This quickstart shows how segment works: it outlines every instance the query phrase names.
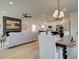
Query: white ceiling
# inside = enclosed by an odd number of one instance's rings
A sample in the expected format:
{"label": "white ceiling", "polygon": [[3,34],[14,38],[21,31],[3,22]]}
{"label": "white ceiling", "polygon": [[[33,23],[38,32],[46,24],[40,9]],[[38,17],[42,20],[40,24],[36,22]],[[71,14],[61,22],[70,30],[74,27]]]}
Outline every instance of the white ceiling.
{"label": "white ceiling", "polygon": [[[41,17],[42,14],[46,15],[44,16],[52,15],[52,13],[53,13],[56,8],[57,10],[57,2],[58,4],[57,0],[0,0],[0,15],[5,15],[13,17],[20,17],[18,18],[22,17],[22,14],[26,12],[27,13],[30,15],[32,15],[34,17]],[[77,11],[78,7],[78,0],[60,0],[60,9],[62,10],[64,8],[68,9],[65,11],[65,13],[67,16],[69,13]],[[14,3],[12,6],[11,4],[10,6],[9,1],[13,1]],[[1,12],[6,11],[6,13],[4,14]]]}

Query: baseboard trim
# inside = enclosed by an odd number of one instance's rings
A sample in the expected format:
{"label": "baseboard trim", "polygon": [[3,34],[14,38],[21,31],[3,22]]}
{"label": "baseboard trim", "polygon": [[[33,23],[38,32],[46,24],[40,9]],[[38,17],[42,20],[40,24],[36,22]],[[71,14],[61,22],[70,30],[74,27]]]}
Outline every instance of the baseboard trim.
{"label": "baseboard trim", "polygon": [[17,45],[10,47],[9,48],[9,49],[14,48],[20,46],[31,43],[35,42],[37,40],[33,40],[35,41],[32,41],[25,43]]}

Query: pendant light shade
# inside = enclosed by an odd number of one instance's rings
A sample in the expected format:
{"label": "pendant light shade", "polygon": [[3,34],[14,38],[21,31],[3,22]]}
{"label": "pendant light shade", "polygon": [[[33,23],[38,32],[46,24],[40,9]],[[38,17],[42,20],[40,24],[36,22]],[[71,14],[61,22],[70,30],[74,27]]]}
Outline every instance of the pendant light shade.
{"label": "pendant light shade", "polygon": [[56,12],[53,13],[53,18],[56,20],[65,18],[64,17],[64,12],[62,11],[60,11],[60,3],[59,5],[60,0],[58,0],[58,9],[54,11]]}

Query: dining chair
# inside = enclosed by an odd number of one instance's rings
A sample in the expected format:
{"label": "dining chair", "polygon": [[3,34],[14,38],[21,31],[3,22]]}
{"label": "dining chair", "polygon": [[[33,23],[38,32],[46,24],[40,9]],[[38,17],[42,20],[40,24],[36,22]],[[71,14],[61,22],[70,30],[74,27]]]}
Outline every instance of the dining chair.
{"label": "dining chair", "polygon": [[0,34],[0,43],[2,49],[2,34]]}
{"label": "dining chair", "polygon": [[6,39],[6,35],[2,35],[1,33],[0,38],[1,48],[3,48],[4,47],[4,43]]}

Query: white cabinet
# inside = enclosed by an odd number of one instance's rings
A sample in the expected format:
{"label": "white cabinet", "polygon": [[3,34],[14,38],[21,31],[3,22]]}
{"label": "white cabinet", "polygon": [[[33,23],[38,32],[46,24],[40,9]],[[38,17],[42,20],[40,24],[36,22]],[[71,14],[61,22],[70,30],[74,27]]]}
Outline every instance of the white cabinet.
{"label": "white cabinet", "polygon": [[76,47],[70,48],[68,46],[67,51],[67,59],[78,59],[78,50],[77,45]]}

